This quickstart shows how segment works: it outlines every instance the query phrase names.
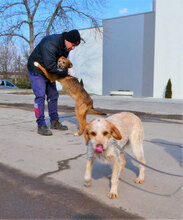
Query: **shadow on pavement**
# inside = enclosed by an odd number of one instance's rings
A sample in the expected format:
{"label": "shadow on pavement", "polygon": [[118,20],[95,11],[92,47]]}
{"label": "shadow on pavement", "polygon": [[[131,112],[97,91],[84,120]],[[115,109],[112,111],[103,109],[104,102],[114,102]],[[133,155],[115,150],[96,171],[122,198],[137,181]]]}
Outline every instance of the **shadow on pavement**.
{"label": "shadow on pavement", "polygon": [[8,167],[0,163],[0,180],[1,184],[0,191],[0,219],[11,218],[51,218],[74,219],[122,219],[126,218],[135,219],[139,219],[139,217],[128,213],[120,209],[112,208],[101,203],[91,198],[76,190],[66,186],[62,184],[50,183],[46,183],[39,179],[27,175],[13,168]]}

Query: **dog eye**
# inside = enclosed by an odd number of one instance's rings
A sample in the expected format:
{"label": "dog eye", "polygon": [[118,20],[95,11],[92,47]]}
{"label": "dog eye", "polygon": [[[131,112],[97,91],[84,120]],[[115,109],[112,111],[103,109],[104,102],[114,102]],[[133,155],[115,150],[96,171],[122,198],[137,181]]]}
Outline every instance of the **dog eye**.
{"label": "dog eye", "polygon": [[95,132],[91,132],[90,135],[92,136],[96,136],[96,133]]}
{"label": "dog eye", "polygon": [[109,132],[105,131],[103,133],[104,136],[108,135],[108,133]]}

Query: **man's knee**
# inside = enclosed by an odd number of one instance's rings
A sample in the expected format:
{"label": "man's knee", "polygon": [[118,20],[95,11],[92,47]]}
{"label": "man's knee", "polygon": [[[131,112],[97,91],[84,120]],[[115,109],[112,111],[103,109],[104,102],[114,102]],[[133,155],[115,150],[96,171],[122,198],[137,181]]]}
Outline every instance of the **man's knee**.
{"label": "man's knee", "polygon": [[58,99],[59,95],[57,89],[55,88],[56,89],[52,89],[47,92],[47,100],[55,100],[56,101]]}

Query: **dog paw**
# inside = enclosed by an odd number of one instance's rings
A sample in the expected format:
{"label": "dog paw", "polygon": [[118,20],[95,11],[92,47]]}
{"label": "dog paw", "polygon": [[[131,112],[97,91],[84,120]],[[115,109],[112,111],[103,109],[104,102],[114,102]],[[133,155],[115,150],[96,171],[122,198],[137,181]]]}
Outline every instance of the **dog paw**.
{"label": "dog paw", "polygon": [[111,179],[112,177],[111,173],[110,175],[107,176],[108,179]]}
{"label": "dog paw", "polygon": [[119,196],[118,195],[117,193],[110,192],[108,195],[109,198],[111,199],[115,199]]}
{"label": "dog paw", "polygon": [[143,184],[144,183],[144,179],[142,178],[137,178],[135,181],[135,183],[139,184]]}
{"label": "dog paw", "polygon": [[84,185],[86,187],[90,187],[91,185],[91,180],[85,180]]}
{"label": "dog paw", "polygon": [[78,133],[74,133],[74,136],[79,136]]}
{"label": "dog paw", "polygon": [[78,133],[74,133],[74,136],[81,136],[83,134],[80,132],[76,132]]}

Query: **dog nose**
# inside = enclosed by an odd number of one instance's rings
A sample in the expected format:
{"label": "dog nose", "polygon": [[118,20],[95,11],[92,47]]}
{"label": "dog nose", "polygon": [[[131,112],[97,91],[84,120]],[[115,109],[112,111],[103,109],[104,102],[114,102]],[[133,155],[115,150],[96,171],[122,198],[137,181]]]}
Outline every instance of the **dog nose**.
{"label": "dog nose", "polygon": [[95,151],[98,153],[102,153],[103,151],[103,145],[101,144],[97,144],[96,147]]}

